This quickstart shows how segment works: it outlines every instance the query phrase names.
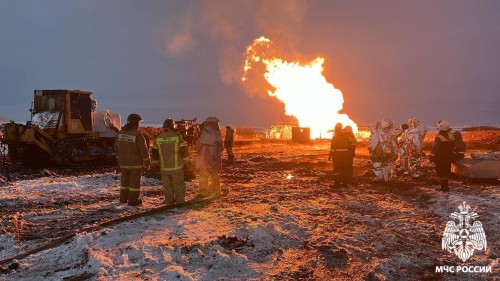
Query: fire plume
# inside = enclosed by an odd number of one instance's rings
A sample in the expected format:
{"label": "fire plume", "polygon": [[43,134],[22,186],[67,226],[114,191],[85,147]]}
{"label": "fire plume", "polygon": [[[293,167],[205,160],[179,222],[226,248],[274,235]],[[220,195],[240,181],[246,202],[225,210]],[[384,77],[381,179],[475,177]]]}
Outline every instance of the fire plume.
{"label": "fire plume", "polygon": [[245,54],[246,58],[242,80],[248,87],[249,81],[255,75],[262,76],[267,83],[267,94],[276,98],[285,104],[285,114],[296,117],[301,127],[311,127],[311,138],[323,138],[331,136],[335,124],[340,122],[345,126],[351,126],[354,132],[357,132],[357,125],[346,114],[338,113],[342,110],[344,101],[342,92],[327,81],[323,74],[323,68],[324,58],[318,57],[308,63],[290,62],[277,57],[271,41],[263,36],[253,41],[251,45],[247,47]]}

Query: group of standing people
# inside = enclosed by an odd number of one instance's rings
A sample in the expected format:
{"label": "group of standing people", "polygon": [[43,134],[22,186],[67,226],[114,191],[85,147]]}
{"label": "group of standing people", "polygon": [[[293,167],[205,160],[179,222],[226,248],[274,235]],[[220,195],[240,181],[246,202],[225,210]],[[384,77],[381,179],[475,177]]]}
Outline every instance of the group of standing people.
{"label": "group of standing people", "polygon": [[[376,126],[370,128],[371,133],[368,145],[368,148],[373,167],[373,171],[377,179],[385,181],[389,181],[396,176],[396,172],[399,171],[407,175],[414,177],[419,177],[420,173],[419,169],[423,155],[424,141],[426,131],[417,118],[410,118],[407,123],[403,124],[398,128],[394,126],[392,121],[388,119],[383,119],[376,123]],[[399,157],[399,163],[396,162]]]}
{"label": "group of standing people", "polygon": [[[142,119],[138,114],[130,114],[127,119],[127,124],[117,132],[115,147],[119,167],[121,171],[120,194],[120,202],[135,206],[141,204],[140,193],[140,183],[143,169],[149,170],[151,164],[148,143],[143,135],[139,130],[139,124]],[[200,175],[199,180],[199,195],[194,199],[202,199],[209,196],[222,194],[219,176],[222,164],[221,155],[225,144],[230,164],[235,160],[232,151],[234,140],[234,131],[230,126],[226,126],[226,136],[223,145],[222,136],[219,127],[219,119],[215,117],[209,117],[201,124],[200,134],[196,142],[197,157],[196,167]],[[165,204],[180,204],[185,202],[186,185],[184,179],[184,158],[188,156],[188,147],[181,134],[175,130],[175,122],[169,118],[163,122],[163,130],[154,140],[154,146],[158,152],[159,164]]]}
{"label": "group of standing people", "polygon": [[[377,179],[388,181],[395,177],[397,170],[416,178],[421,175],[419,169],[424,153],[424,140],[426,131],[417,118],[410,118],[407,124],[402,124],[400,128],[395,128],[391,120],[383,119],[378,122],[375,127],[370,128],[371,134],[368,144],[368,148],[373,167],[373,171]],[[459,131],[452,132],[449,123],[443,120],[438,122],[437,127],[439,132],[434,141],[429,160],[435,164],[436,171],[440,179],[441,191],[449,191],[448,180],[451,173],[451,163],[464,158],[466,146]],[[329,159],[333,161],[334,172],[334,187],[345,187],[352,179],[352,169],[356,140],[349,125],[342,129],[342,124],[338,123],[335,127],[335,131],[331,143]],[[399,157],[399,170],[396,162]]]}
{"label": "group of standing people", "polygon": [[[396,161],[399,157],[400,168],[404,173],[415,177],[420,175],[418,171],[423,153],[423,142],[426,131],[415,117],[399,128],[394,128],[391,120],[383,119],[372,129],[368,147],[375,175],[386,182],[395,176]],[[133,206],[141,204],[140,193],[140,183],[143,169],[149,170],[151,163],[148,142],[139,130],[139,124],[142,119],[138,114],[130,114],[127,119],[127,124],[117,132],[115,147],[118,164],[121,171],[120,195],[119,201]],[[226,134],[223,142],[218,117],[209,117],[201,124],[200,134],[196,142],[197,159],[196,166],[199,176],[199,194],[195,199],[201,199],[213,195],[217,196],[222,194],[219,175],[222,165],[222,150],[226,149],[229,165],[235,161],[232,149],[234,142],[234,131],[230,126],[226,126]],[[184,158],[188,156],[188,147],[182,136],[175,129],[175,122],[169,118],[163,122],[163,130],[154,140],[154,147],[157,149],[165,204],[180,204],[185,202],[186,186],[184,180]],[[429,160],[435,164],[437,173],[440,178],[441,191],[449,191],[448,180],[451,171],[451,163],[464,158],[466,146],[459,131],[452,132],[449,123],[443,120],[437,123],[439,132],[434,141]],[[341,123],[336,123],[328,160],[333,162],[334,172],[334,188],[344,188],[351,183],[353,176],[353,162],[357,142],[351,126],[343,127]]]}
{"label": "group of standing people", "polygon": [[353,161],[355,154],[355,150],[357,142],[351,126],[347,126],[343,128],[341,123],[337,123],[335,126],[334,133],[331,142],[331,146],[328,160],[333,162],[334,172],[334,188],[346,188],[349,183],[351,183],[353,175]]}

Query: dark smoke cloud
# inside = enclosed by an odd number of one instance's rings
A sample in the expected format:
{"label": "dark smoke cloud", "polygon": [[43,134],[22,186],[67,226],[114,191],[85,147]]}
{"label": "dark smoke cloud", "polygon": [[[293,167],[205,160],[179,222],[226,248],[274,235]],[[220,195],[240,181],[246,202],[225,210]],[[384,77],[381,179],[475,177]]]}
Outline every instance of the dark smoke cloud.
{"label": "dark smoke cloud", "polygon": [[241,0],[216,0],[214,1],[198,1],[187,7],[184,13],[168,20],[168,25],[163,34],[165,38],[164,52],[169,56],[173,57],[185,55],[201,44],[203,36],[209,35],[212,42],[218,46],[219,63],[218,68],[220,79],[225,85],[240,84],[244,59],[243,54],[246,47],[256,38],[263,36],[270,38],[273,42],[289,52],[294,52],[295,48],[300,41],[300,33],[308,9],[306,1],[296,0],[253,1]]}

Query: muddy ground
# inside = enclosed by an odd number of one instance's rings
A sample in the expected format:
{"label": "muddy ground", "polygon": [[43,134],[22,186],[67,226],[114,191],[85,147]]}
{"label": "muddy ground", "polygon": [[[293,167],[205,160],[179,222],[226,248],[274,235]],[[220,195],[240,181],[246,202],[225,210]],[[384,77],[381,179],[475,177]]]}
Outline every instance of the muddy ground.
{"label": "muddy ground", "polygon": [[[245,242],[248,237],[235,236],[236,225],[258,223],[267,227],[285,229],[289,235],[280,237],[284,241],[258,252],[248,250],[247,259],[260,265],[261,277],[240,275],[237,279],[324,280],[447,280],[495,279],[499,271],[500,236],[499,232],[500,208],[499,181],[471,181],[457,176],[450,181],[451,193],[442,193],[436,190],[438,181],[431,164],[425,160],[422,169],[425,175],[417,179],[402,175],[390,183],[374,182],[370,173],[370,163],[365,145],[360,143],[354,163],[355,182],[345,191],[332,189],[331,163],[327,162],[328,141],[316,141],[307,145],[292,144],[288,142],[268,142],[262,141],[238,146],[235,151],[237,161],[233,166],[224,165],[221,177],[224,186],[230,189],[229,196],[204,206],[196,206],[189,208],[215,214],[231,222],[219,227],[218,243],[245,253],[245,247],[259,247]],[[1,192],[10,196],[0,199],[1,213],[1,234],[15,236],[17,246],[11,249],[0,249],[3,259],[40,245],[86,226],[161,206],[162,191],[154,171],[147,172],[142,196],[145,203],[137,208],[117,208],[118,182],[119,175],[114,167],[91,167],[66,169],[56,168],[33,170],[10,165],[2,170],[4,182]],[[486,234],[488,245],[487,251],[477,251],[471,259],[463,263],[455,255],[441,251],[441,236],[449,216],[465,200],[478,213]],[[28,179],[64,180],[69,177],[97,177],[103,174],[111,174],[108,191],[80,195],[62,191],[45,192],[35,191],[31,194],[16,197],[16,182]],[[442,265],[492,265],[494,274],[444,274],[435,272],[435,267]],[[188,199],[195,197],[197,181],[188,183]],[[474,146],[475,151],[486,151],[498,143]],[[20,273],[21,269],[5,270],[2,279]]]}

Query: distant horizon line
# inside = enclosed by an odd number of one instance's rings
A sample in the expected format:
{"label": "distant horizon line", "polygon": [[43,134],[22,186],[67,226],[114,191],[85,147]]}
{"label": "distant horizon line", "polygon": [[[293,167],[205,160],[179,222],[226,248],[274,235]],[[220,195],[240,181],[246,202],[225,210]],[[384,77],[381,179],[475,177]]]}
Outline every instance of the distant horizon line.
{"label": "distant horizon line", "polygon": [[[473,127],[489,127],[500,128],[500,124],[473,124],[475,125],[469,124],[461,124],[459,125],[451,125],[452,130],[453,129],[461,129]],[[257,126],[249,125],[230,125],[234,128],[240,127],[245,128],[268,128],[272,126],[293,126],[295,127],[297,125],[285,124],[272,124],[268,125],[261,125]],[[140,125],[142,126],[140,127],[155,127],[159,128],[163,125],[159,123],[154,123],[148,124],[150,123],[145,123]],[[430,126],[424,126],[425,128],[430,129],[436,129],[437,127],[436,125],[432,125]],[[368,127],[368,128],[373,125],[359,125],[358,123],[358,127]]]}

